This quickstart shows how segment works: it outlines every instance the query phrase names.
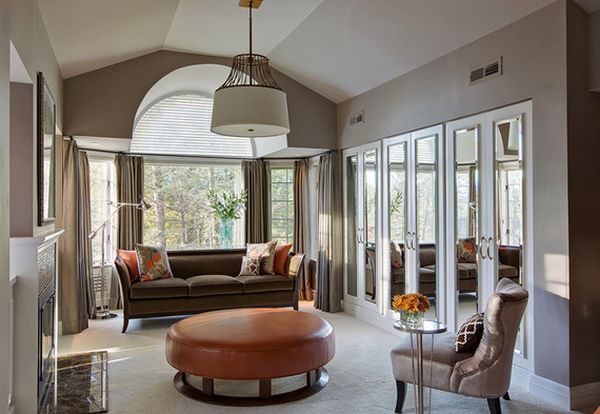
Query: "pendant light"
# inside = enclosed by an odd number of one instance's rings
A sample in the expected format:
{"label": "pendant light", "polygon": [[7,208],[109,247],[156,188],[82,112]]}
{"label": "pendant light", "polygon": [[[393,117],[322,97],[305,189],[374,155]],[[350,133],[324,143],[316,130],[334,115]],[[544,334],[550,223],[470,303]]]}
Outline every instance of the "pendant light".
{"label": "pendant light", "polygon": [[258,7],[262,1],[256,0],[240,0],[240,6],[249,8],[249,53],[234,56],[230,74],[222,86],[215,91],[212,118],[211,131],[221,135],[241,137],[267,137],[284,135],[290,132],[287,104],[287,96],[271,75],[267,57],[253,53],[252,44],[252,9]]}

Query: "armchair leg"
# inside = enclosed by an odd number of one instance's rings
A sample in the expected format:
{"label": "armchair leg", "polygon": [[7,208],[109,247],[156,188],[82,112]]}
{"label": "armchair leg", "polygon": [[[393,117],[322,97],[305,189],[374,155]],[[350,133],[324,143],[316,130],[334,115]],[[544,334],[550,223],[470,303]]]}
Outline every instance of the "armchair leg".
{"label": "armchair leg", "polygon": [[123,322],[122,333],[125,333],[128,327],[129,319],[124,313],[123,318]]}
{"label": "armchair leg", "polygon": [[501,414],[501,409],[500,400],[499,398],[495,398],[493,399],[487,399],[488,406],[490,411],[490,414]]}
{"label": "armchair leg", "polygon": [[396,381],[397,391],[397,400],[396,404],[395,413],[402,413],[403,406],[405,401],[406,391],[406,383],[401,381]]}
{"label": "armchair leg", "polygon": [[504,395],[503,398],[504,400],[509,401],[511,400],[510,397],[508,390]]}

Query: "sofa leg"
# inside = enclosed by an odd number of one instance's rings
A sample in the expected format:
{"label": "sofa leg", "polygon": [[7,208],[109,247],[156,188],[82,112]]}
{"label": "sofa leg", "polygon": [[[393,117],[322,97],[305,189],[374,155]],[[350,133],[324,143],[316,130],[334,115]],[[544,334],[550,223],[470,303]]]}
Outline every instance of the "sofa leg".
{"label": "sofa leg", "polygon": [[122,333],[125,333],[128,327],[129,319],[128,317],[124,315],[123,318],[123,322]]}
{"label": "sofa leg", "polygon": [[501,414],[501,409],[500,400],[499,398],[495,398],[493,399],[487,399],[488,406],[489,408],[490,414]]}
{"label": "sofa leg", "polygon": [[508,391],[503,395],[503,399],[507,401],[510,401],[510,396]]}
{"label": "sofa leg", "polygon": [[403,406],[405,401],[406,391],[406,383],[401,381],[396,381],[397,391],[397,399],[396,404],[395,413],[402,413]]}

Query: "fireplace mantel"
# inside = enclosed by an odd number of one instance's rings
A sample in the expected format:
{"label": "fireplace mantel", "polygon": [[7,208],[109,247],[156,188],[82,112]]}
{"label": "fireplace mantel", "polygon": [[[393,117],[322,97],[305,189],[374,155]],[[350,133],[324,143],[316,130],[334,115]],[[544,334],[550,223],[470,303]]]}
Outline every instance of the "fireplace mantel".
{"label": "fireplace mantel", "polygon": [[[10,239],[10,278],[16,280],[13,291],[14,307],[14,348],[12,378],[13,390],[12,401],[17,412],[38,412],[38,388],[40,373],[38,356],[41,352],[40,343],[40,299],[41,295],[55,294],[57,288],[58,270],[58,241],[65,230],[56,230],[31,237],[18,237]],[[57,327],[56,311],[54,311],[54,327],[52,335],[55,345],[57,338]]]}

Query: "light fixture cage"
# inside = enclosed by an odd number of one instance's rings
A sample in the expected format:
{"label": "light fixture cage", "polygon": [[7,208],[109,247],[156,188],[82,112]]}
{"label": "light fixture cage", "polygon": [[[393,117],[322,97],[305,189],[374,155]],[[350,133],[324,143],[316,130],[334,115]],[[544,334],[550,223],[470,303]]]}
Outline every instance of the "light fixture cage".
{"label": "light fixture cage", "polygon": [[266,56],[249,53],[235,56],[233,60],[230,74],[222,86],[217,89],[218,90],[235,87],[247,86],[252,87],[267,87],[282,90],[270,72],[269,64],[269,60]]}

